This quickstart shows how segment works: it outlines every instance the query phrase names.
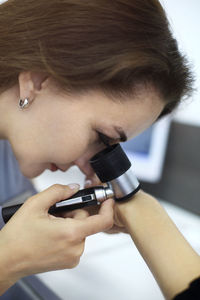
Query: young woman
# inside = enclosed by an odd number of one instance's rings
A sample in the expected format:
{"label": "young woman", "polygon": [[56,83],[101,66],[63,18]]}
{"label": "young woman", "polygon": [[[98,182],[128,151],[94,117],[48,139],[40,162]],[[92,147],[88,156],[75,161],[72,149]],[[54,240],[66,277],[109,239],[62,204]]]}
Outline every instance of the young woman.
{"label": "young woman", "polygon": [[[0,138],[9,141],[23,177],[32,178],[42,173],[45,169],[66,171],[71,165],[77,165],[90,180],[94,175],[89,164],[89,158],[109,144],[124,141],[137,135],[148,127],[162,115],[168,113],[178,104],[182,97],[191,92],[191,77],[185,60],[178,50],[176,41],[172,36],[164,11],[157,0],[118,0],[114,1],[100,0],[55,0],[25,1],[20,6],[17,0],[9,0],[0,6]],[[113,217],[113,200],[106,201],[97,215],[89,216],[83,209],[56,218],[48,214],[48,208],[56,202],[68,197],[77,191],[77,187],[55,185],[44,191],[30,198],[0,232],[0,275],[0,289],[2,293],[21,277],[31,274],[51,270],[75,267],[83,251],[85,238],[89,235],[112,227]],[[9,178],[7,170],[2,170],[8,184]]]}

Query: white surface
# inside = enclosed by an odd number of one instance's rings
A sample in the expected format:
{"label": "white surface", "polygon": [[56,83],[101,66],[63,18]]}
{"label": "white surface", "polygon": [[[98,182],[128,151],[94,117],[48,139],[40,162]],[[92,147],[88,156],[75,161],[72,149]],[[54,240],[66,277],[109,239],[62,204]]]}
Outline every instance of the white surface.
{"label": "white surface", "polygon": [[[100,300],[104,299],[119,300],[147,300],[151,299],[156,300],[163,300],[164,298],[151,273],[128,235],[124,234],[106,235],[108,234],[100,233],[87,238],[85,251],[81,259],[79,266],[74,269],[68,270],[50,272],[36,275],[63,300]],[[200,227],[200,219],[195,215],[168,203],[162,202],[165,208],[177,226],[196,251],[200,254],[200,241],[199,237]],[[58,171],[54,173],[48,171],[34,180],[38,189],[42,190],[55,183],[59,183],[66,184],[72,182],[78,182],[83,186],[84,176],[76,167],[72,167],[68,172],[64,173]]]}
{"label": "white surface", "polygon": [[170,23],[181,50],[189,59],[189,61],[193,68],[194,74],[196,78],[195,86],[196,90],[192,98],[182,104],[175,115],[175,120],[179,122],[194,125],[200,126],[200,37],[200,20],[199,16],[200,10],[200,0],[160,0],[162,4],[167,12]]}
{"label": "white surface", "polygon": [[72,270],[66,270],[46,273],[37,276],[46,284],[51,287],[54,291],[61,299],[74,300],[92,300],[113,299],[117,300],[150,299],[159,300],[164,299],[151,274],[129,237],[124,234],[119,234],[111,236],[101,233],[89,238],[86,243],[86,249],[79,266]]}

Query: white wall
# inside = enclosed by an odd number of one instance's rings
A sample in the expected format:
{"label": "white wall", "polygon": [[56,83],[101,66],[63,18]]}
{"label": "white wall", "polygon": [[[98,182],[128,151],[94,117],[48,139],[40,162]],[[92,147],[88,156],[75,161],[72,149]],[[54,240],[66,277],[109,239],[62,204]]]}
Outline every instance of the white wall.
{"label": "white wall", "polygon": [[165,9],[166,10],[175,36],[178,40],[181,50],[188,56],[189,60],[192,64],[196,78],[195,86],[197,90],[191,99],[185,103],[182,104],[175,115],[175,119],[180,122],[200,126],[200,0],[160,0]]}

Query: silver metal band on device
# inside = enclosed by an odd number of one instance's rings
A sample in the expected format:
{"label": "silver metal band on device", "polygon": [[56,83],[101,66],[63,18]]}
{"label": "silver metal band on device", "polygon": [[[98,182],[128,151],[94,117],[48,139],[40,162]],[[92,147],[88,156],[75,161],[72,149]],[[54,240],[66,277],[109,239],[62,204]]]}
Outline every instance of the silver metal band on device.
{"label": "silver metal band on device", "polygon": [[118,199],[123,198],[130,194],[131,194],[139,188],[140,184],[134,173],[130,167],[124,174],[117,178],[111,181],[110,181],[112,188],[114,192],[115,198]]}
{"label": "silver metal band on device", "polygon": [[108,198],[112,198],[114,195],[114,193],[112,189],[108,187],[103,187],[101,188],[95,188],[95,195],[98,202],[99,203],[100,203],[108,199]]}

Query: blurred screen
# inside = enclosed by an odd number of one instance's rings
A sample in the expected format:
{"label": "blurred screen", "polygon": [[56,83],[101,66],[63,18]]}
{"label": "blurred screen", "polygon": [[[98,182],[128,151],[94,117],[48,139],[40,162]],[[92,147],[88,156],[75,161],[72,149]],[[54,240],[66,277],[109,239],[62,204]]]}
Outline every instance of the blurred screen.
{"label": "blurred screen", "polygon": [[165,117],[158,121],[152,126],[141,134],[133,139],[121,144],[122,147],[125,151],[127,155],[132,163],[134,172],[135,172],[137,177],[141,180],[154,183],[159,181],[161,179],[165,156],[168,138],[171,117]]}

